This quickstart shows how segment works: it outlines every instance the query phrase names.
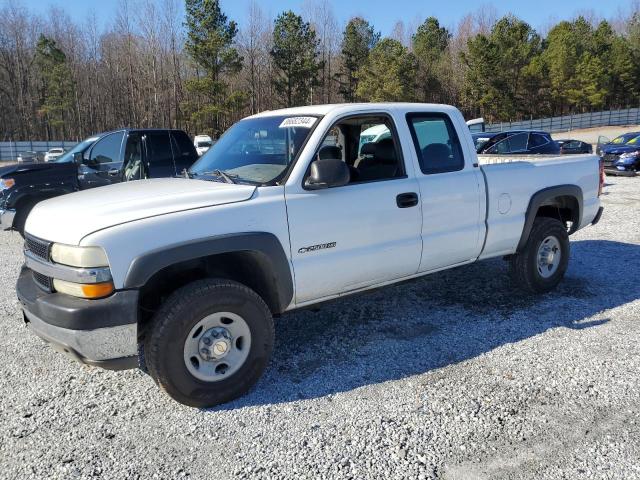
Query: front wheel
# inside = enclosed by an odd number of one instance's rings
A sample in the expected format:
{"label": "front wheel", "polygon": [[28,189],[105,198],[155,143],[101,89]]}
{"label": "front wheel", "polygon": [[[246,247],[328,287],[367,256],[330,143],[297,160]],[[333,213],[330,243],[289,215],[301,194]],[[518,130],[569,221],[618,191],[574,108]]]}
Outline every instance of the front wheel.
{"label": "front wheel", "polygon": [[568,266],[570,251],[568,234],[566,228],[559,220],[545,217],[540,217],[535,219],[533,226],[526,244],[522,252],[510,257],[510,273],[515,282],[524,290],[534,293],[543,293],[554,289],[562,279]]}
{"label": "front wheel", "polygon": [[239,283],[228,280],[201,280],[188,285],[174,292],[167,300],[153,318],[151,329],[145,341],[145,359],[150,375],[172,398],[183,404],[200,408],[209,407],[230,401],[244,394],[257,382],[267,365],[273,348],[274,332],[272,316],[265,302],[254,291]]}

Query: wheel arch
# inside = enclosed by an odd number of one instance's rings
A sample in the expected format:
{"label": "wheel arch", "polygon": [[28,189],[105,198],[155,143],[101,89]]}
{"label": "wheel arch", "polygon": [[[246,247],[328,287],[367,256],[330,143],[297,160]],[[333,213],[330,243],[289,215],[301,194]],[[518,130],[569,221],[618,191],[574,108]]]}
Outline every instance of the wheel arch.
{"label": "wheel arch", "polygon": [[571,221],[572,223],[568,233],[571,234],[577,230],[582,220],[583,208],[583,195],[582,190],[579,186],[573,185],[559,185],[540,190],[532,195],[525,214],[525,221],[522,234],[517,248],[517,252],[521,252],[526,244],[531,232],[535,218],[542,216],[556,218],[562,221]]}
{"label": "wheel arch", "polygon": [[263,232],[245,233],[219,236],[176,244],[150,252],[133,260],[125,278],[123,288],[141,288],[141,301],[144,301],[145,292],[164,281],[169,281],[171,290],[175,290],[192,280],[217,277],[235,280],[251,288],[263,298],[273,313],[282,313],[293,300],[293,280],[288,258],[278,238],[274,234]]}

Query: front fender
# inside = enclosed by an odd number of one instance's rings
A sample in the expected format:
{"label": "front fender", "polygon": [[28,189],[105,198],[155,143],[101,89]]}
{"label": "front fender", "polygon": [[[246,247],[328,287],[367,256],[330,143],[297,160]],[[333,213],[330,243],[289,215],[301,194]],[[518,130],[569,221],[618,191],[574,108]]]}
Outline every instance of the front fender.
{"label": "front fender", "polygon": [[124,288],[142,288],[154,274],[165,268],[178,263],[219,254],[237,252],[253,252],[261,254],[268,262],[271,276],[277,291],[281,310],[285,309],[292,301],[294,291],[293,280],[288,259],[280,242],[275,235],[265,232],[250,232],[246,233],[224,235],[174,244],[147,253],[133,260],[125,277]]}

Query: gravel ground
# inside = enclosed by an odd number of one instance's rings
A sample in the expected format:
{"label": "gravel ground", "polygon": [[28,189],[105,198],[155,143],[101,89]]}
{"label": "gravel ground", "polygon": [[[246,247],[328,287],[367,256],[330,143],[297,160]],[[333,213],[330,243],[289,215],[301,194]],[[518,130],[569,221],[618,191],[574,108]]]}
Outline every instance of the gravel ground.
{"label": "gravel ground", "polygon": [[495,260],[436,274],[420,280],[288,315],[276,322],[276,352],[267,373],[248,396],[219,408],[200,411],[179,405],[160,392],[149,377],[138,371],[112,372],[81,366],[52,351],[24,329],[13,288],[21,258],[21,242],[16,234],[0,233],[0,350],[5,359],[0,366],[0,476],[4,478],[367,478],[522,479],[640,478],[640,178],[609,178],[604,198],[605,214],[599,225],[582,230],[572,237],[572,258],[567,277],[556,292],[537,297],[524,296],[509,285],[504,262]]}

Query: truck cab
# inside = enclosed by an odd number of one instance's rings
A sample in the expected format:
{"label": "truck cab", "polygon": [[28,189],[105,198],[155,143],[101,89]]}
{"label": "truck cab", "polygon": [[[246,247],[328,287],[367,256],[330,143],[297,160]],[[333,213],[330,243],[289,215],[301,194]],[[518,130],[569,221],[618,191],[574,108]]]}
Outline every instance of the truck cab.
{"label": "truck cab", "polygon": [[124,129],[102,133],[85,139],[68,152],[46,163],[35,163],[0,168],[0,230],[16,229],[23,234],[26,219],[33,207],[42,200],[68,193],[127,181],[151,178],[171,177],[179,175],[196,161],[197,154],[186,133],[180,130],[146,129]]}

